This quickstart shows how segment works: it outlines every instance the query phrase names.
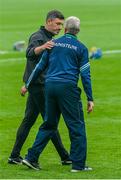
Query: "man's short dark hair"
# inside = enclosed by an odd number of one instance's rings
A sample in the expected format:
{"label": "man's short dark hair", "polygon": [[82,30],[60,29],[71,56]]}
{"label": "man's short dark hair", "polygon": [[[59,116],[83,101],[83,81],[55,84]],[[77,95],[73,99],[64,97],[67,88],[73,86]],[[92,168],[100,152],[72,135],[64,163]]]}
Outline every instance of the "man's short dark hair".
{"label": "man's short dark hair", "polygon": [[64,16],[60,11],[56,10],[52,10],[48,12],[46,19],[46,21],[49,19],[53,19],[57,18],[63,20],[64,18]]}

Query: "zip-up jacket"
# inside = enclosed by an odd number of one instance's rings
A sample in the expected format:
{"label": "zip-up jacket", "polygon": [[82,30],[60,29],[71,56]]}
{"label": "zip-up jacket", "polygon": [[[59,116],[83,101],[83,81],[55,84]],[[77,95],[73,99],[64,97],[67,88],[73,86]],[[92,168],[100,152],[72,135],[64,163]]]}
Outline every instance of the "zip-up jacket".
{"label": "zip-up jacket", "polygon": [[78,41],[76,36],[67,33],[61,37],[57,39],[53,40],[55,44],[53,48],[50,50],[46,50],[43,54],[39,62],[36,66],[29,79],[26,84],[26,88],[28,88],[31,83],[32,82],[36,80],[40,73],[46,69],[45,82],[57,82],[55,81],[63,82],[67,82],[65,83],[71,82],[75,84],[77,84],[79,79],[79,74],[80,74],[85,93],[86,93],[87,99],[89,101],[93,101],[92,92],[91,82],[90,71],[90,65],[88,57],[88,51],[85,45]]}
{"label": "zip-up jacket", "polygon": [[[50,32],[46,30],[44,26],[41,26],[39,30],[31,35],[29,39],[28,48],[27,46],[26,55],[27,61],[24,74],[23,79],[24,82],[26,83],[30,75],[34,69],[36,65],[39,61],[43,53],[42,51],[39,55],[37,55],[35,54],[34,49],[37,47],[42,45],[48,41],[51,40],[54,35]],[[44,72],[42,72],[38,77],[35,82],[34,80],[33,83],[34,84],[43,84],[44,82]]]}

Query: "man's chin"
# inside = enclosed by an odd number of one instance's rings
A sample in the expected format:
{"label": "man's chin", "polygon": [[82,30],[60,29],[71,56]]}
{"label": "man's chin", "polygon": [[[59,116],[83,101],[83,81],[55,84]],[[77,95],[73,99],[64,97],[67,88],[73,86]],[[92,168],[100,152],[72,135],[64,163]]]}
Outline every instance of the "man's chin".
{"label": "man's chin", "polygon": [[60,31],[55,31],[57,32],[53,32],[54,35],[58,35]]}

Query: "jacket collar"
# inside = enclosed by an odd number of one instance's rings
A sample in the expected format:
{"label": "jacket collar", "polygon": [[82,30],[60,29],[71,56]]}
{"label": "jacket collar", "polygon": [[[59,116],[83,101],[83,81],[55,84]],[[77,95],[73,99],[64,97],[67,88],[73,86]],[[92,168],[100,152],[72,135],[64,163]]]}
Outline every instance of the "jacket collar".
{"label": "jacket collar", "polygon": [[69,36],[77,39],[77,36],[70,33],[65,33],[66,36]]}
{"label": "jacket collar", "polygon": [[48,37],[48,38],[52,39],[51,38],[55,35],[46,29],[45,30],[45,26],[41,26],[40,29],[40,30],[44,31],[44,32]]}

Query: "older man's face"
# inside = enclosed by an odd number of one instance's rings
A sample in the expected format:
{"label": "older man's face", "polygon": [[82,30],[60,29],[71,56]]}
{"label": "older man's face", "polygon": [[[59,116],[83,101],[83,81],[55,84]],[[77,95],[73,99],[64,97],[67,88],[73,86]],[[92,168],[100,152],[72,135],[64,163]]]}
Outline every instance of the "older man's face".
{"label": "older man's face", "polygon": [[63,26],[64,20],[56,18],[54,19],[48,19],[47,24],[48,30],[51,32],[55,35],[59,34],[59,33]]}

